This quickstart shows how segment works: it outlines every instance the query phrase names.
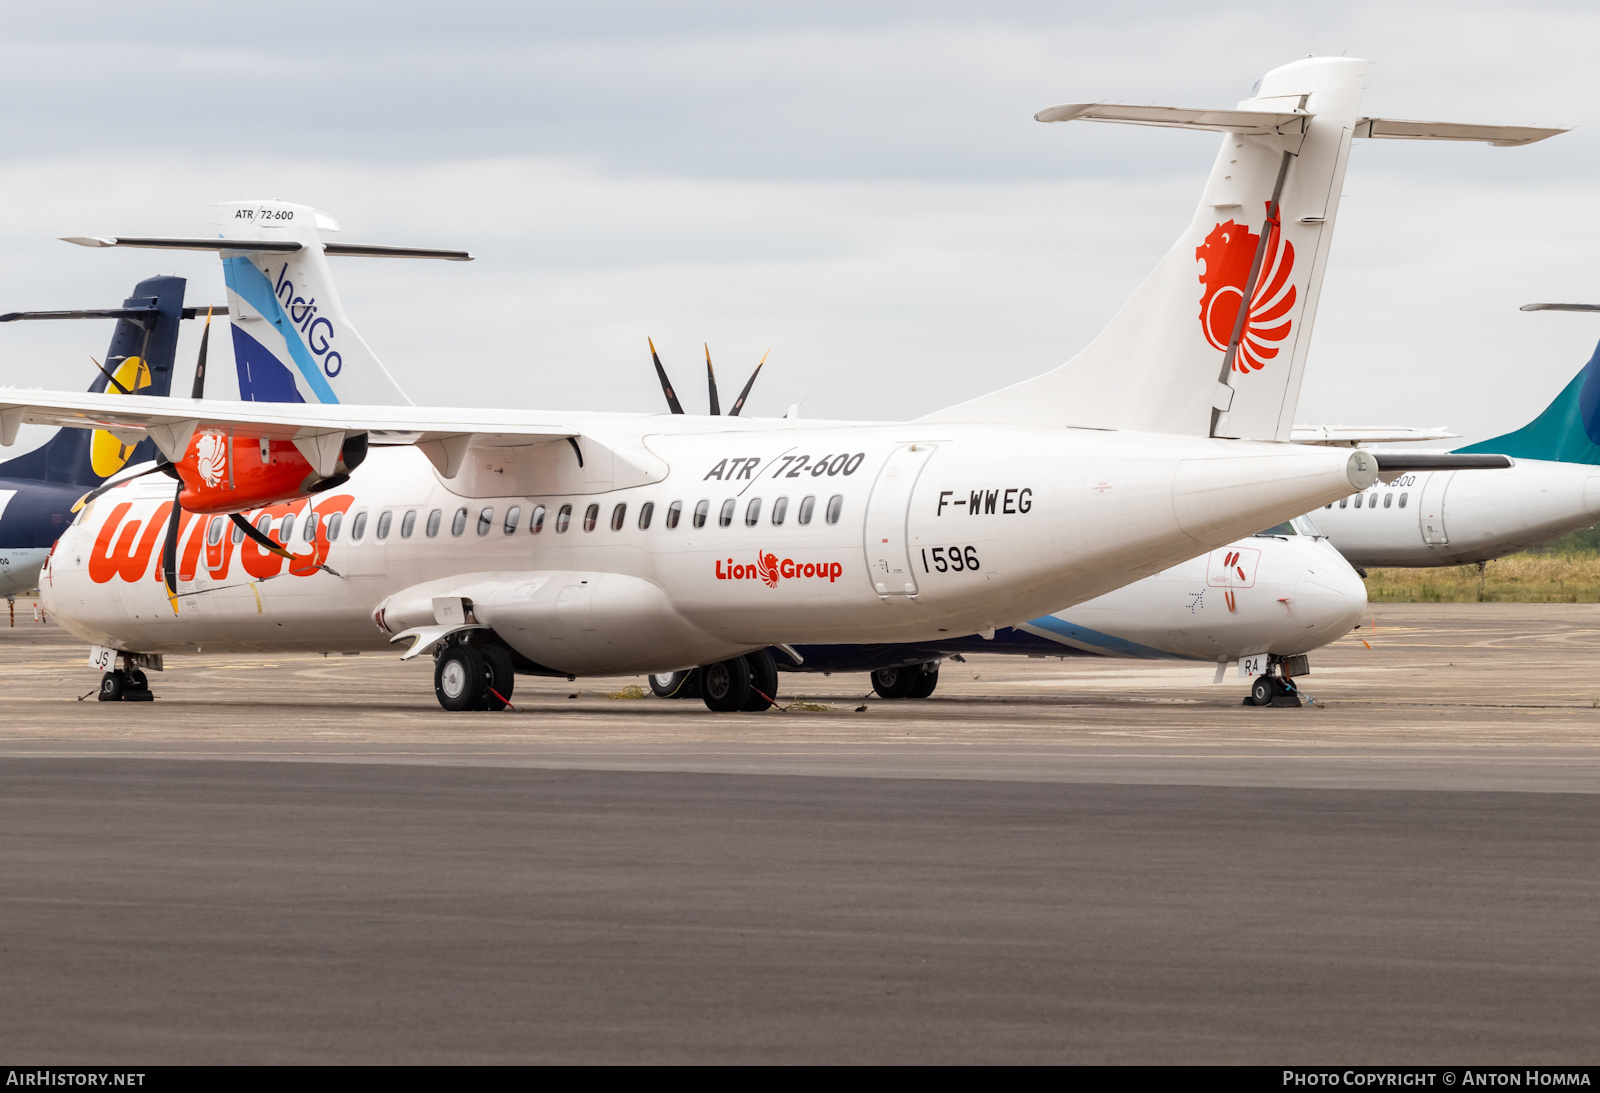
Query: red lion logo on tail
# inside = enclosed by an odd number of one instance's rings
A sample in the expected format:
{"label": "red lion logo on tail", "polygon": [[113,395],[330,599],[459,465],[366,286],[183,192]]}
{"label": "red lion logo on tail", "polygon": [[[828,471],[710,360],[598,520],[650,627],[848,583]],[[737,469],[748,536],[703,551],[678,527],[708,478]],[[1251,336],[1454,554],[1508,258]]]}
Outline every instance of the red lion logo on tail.
{"label": "red lion logo on tail", "polygon": [[[1217,225],[1195,253],[1203,268],[1198,279],[1204,286],[1199,315],[1205,337],[1213,347],[1225,351],[1231,341],[1260,236],[1231,220]],[[1280,352],[1275,343],[1286,340],[1293,322],[1287,318],[1297,299],[1296,287],[1288,282],[1294,265],[1294,246],[1282,238],[1278,224],[1273,224],[1268,238],[1266,252],[1232,369],[1242,372],[1261,369]]]}

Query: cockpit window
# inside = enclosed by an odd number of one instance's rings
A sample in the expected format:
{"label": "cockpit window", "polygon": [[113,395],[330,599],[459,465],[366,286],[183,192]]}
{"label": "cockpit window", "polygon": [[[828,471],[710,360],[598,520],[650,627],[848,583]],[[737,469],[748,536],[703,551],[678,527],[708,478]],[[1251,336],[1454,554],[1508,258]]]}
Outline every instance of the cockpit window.
{"label": "cockpit window", "polygon": [[1292,536],[1298,533],[1291,522],[1285,522],[1256,533],[1256,537],[1273,536]]}

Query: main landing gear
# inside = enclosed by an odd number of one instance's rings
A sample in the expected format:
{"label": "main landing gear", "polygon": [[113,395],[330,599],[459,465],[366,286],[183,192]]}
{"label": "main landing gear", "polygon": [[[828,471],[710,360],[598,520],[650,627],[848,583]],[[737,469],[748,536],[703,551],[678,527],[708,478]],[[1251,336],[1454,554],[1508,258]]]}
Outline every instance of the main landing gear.
{"label": "main landing gear", "polygon": [[935,661],[906,667],[881,669],[870,673],[874,691],[881,697],[887,699],[899,699],[903,698],[924,699],[930,697],[937,686],[940,662]]}
{"label": "main landing gear", "polygon": [[652,691],[657,697],[669,699],[701,698],[713,712],[761,712],[775,705],[778,682],[776,663],[769,651],[760,651],[693,669],[651,675],[649,679]]}
{"label": "main landing gear", "polygon": [[499,711],[509,706],[515,679],[511,655],[500,645],[453,643],[436,650],[434,672],[436,697],[443,708],[453,712],[473,710]]}
{"label": "main landing gear", "polygon": [[149,687],[147,676],[142,670],[134,668],[108,670],[102,677],[97,700],[104,702],[119,701],[153,701],[154,696]]}

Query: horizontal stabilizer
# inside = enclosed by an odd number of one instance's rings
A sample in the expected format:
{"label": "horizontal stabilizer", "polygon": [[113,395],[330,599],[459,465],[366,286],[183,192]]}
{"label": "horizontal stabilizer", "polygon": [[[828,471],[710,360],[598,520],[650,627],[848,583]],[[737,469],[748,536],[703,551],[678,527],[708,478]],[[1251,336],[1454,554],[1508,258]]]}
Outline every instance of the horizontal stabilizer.
{"label": "horizontal stabilizer", "polygon": [[1374,444],[1430,441],[1456,438],[1460,436],[1443,427],[1351,426],[1342,425],[1324,426],[1297,425],[1292,428],[1290,438],[1294,443],[1353,447]]}
{"label": "horizontal stabilizer", "polygon": [[1488,454],[1428,453],[1373,451],[1380,475],[1396,473],[1447,470],[1484,469],[1505,469],[1514,465],[1508,456]]}
{"label": "horizontal stabilizer", "polygon": [[1553,128],[1418,121],[1380,118],[1360,118],[1355,125],[1354,136],[1367,138],[1485,142],[1498,147],[1508,147],[1526,145],[1566,132],[1568,128]]}
{"label": "horizontal stabilizer", "polygon": [[1600,304],[1562,303],[1529,303],[1521,306],[1520,310],[1525,312],[1544,311],[1595,312],[1600,312]]}
{"label": "horizontal stabilizer", "polygon": [[[159,313],[159,308],[153,303],[148,305],[106,309],[91,309],[15,312],[0,314],[0,321],[76,319],[128,319],[135,322],[143,323]],[[181,312],[181,318],[190,319],[205,315],[208,310],[219,316],[226,316],[227,305],[216,305],[210,309],[203,307],[184,307]]]}
{"label": "horizontal stabilizer", "polygon": [[1300,135],[1311,115],[1304,112],[1273,112],[1230,109],[1197,109],[1106,103],[1060,104],[1040,111],[1033,116],[1039,122],[1060,122],[1081,120],[1224,132],[1247,136]]}
{"label": "horizontal stabilizer", "polygon": [[[91,236],[87,237],[61,237],[64,241],[91,248],[126,247],[152,249],[179,250],[294,253],[302,249],[302,243],[284,239],[256,239]],[[386,257],[438,259],[453,261],[471,261],[475,256],[463,250],[363,244],[323,243],[324,254],[332,256]]]}

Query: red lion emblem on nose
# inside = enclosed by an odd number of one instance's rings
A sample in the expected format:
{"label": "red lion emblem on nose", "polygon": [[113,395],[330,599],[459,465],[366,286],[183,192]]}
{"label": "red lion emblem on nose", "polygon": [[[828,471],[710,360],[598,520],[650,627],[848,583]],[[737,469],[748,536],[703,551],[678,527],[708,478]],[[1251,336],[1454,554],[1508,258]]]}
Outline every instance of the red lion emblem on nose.
{"label": "red lion emblem on nose", "polygon": [[[1195,253],[1203,269],[1198,278],[1204,287],[1199,316],[1205,337],[1214,348],[1225,351],[1231,341],[1260,236],[1231,220],[1217,225]],[[1262,369],[1267,361],[1277,356],[1280,347],[1270,344],[1283,341],[1291,331],[1293,321],[1286,318],[1297,300],[1296,287],[1288,282],[1295,262],[1293,244],[1281,238],[1279,224],[1273,223],[1268,238],[1266,252],[1233,365],[1234,371],[1245,372]]]}
{"label": "red lion emblem on nose", "polygon": [[777,560],[775,554],[769,553],[758,553],[758,572],[760,577],[769,588],[775,588],[779,581],[780,574]]}

